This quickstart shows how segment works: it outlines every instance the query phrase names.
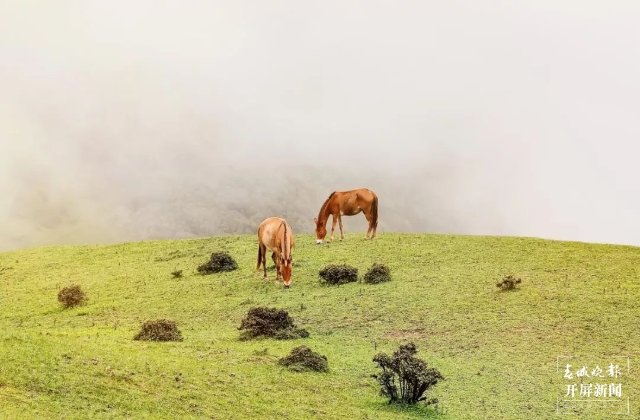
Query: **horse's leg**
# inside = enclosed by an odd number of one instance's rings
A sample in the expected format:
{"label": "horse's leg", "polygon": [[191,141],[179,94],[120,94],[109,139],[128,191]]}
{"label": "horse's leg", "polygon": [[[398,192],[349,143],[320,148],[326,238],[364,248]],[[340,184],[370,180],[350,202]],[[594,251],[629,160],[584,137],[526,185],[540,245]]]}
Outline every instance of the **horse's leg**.
{"label": "horse's leg", "polygon": [[372,221],[373,222],[371,214],[365,211],[363,211],[364,214],[366,219],[368,222],[368,229],[366,234],[365,239],[370,239],[370,235],[372,231],[373,227]]}
{"label": "horse's leg", "polygon": [[276,269],[276,280],[280,280],[282,276],[280,268],[279,259],[280,261],[279,256],[278,257],[274,251],[272,254],[272,259],[275,265]]}
{"label": "horse's leg", "polygon": [[338,218],[339,225],[341,237],[341,240],[344,240],[343,225],[341,215],[339,215]]}
{"label": "horse's leg", "polygon": [[334,233],[338,219],[339,218],[334,215],[333,214],[332,225],[330,241],[332,242],[334,239]]}

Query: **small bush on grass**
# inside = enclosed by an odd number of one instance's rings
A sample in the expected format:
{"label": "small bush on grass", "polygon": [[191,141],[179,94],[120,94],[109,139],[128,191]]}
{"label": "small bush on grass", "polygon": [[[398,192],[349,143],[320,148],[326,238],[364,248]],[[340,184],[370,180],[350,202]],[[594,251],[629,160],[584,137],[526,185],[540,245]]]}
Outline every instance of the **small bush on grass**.
{"label": "small bush on grass", "polygon": [[304,329],[299,328],[295,326],[294,321],[289,315],[287,311],[274,308],[260,307],[254,307],[249,310],[246,316],[242,321],[239,330],[244,330],[241,334],[241,339],[246,340],[261,337],[266,337],[278,339],[285,339],[306,338],[310,334]]}
{"label": "small bush on grass", "polygon": [[65,309],[70,308],[84,304],[88,300],[86,295],[79,285],[70,285],[60,290],[57,297],[59,301]]}
{"label": "small bush on grass", "polygon": [[183,270],[176,270],[171,273],[174,279],[175,278],[182,278],[183,276]]}
{"label": "small bush on grass", "polygon": [[337,285],[344,284],[350,282],[356,282],[358,279],[358,269],[354,267],[347,265],[335,265],[331,264],[333,265],[328,265],[321,270],[320,269],[319,275],[323,283],[331,285]]}
{"label": "small bush on grass", "polygon": [[385,265],[375,263],[372,266],[363,277],[363,282],[370,284],[377,284],[382,282],[386,282],[391,280],[391,273],[389,268]]}
{"label": "small bush on grass", "polygon": [[516,289],[516,286],[521,283],[522,280],[511,275],[507,275],[509,276],[504,277],[502,281],[497,283],[496,285],[499,289],[503,291],[507,291]]}
{"label": "small bush on grass", "polygon": [[235,260],[226,252],[214,252],[211,256],[210,260],[205,263],[201,264],[197,269],[199,273],[204,274],[209,274],[213,273],[226,272],[236,270],[238,266]]}
{"label": "small bush on grass", "polygon": [[326,357],[315,352],[305,346],[301,346],[294,348],[288,356],[280,359],[278,363],[281,365],[285,366],[291,370],[299,372],[308,371],[326,372],[328,369],[328,363]]}
{"label": "small bush on grass", "polygon": [[381,386],[381,394],[389,398],[389,403],[397,403],[414,404],[425,400],[428,405],[438,403],[437,399],[426,400],[425,392],[439,381],[444,379],[441,373],[435,368],[428,367],[427,362],[416,357],[417,351],[415,344],[411,343],[400,346],[391,356],[384,353],[378,353],[373,360],[383,372],[375,376]]}
{"label": "small bush on grass", "polygon": [[183,340],[181,332],[177,328],[175,321],[164,319],[159,319],[157,320],[151,320],[144,322],[139,333],[134,338],[134,340],[153,341],[181,341]]}

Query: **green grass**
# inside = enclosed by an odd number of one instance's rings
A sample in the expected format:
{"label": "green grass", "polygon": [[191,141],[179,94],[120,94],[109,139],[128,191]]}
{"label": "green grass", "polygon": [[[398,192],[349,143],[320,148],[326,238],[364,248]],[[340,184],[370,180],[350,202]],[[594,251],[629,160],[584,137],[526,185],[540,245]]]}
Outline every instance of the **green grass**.
{"label": "green grass", "polygon": [[[288,291],[273,279],[265,284],[255,269],[257,246],[253,236],[233,236],[192,240],[143,242],[116,245],[48,247],[0,254],[0,418],[46,417],[71,418],[133,416],[155,418],[197,417],[222,418],[442,418],[567,418],[556,414],[558,396],[562,397],[567,383],[556,370],[557,356],[574,355],[580,360],[605,361],[612,355],[631,356],[631,376],[623,378],[625,400],[629,396],[632,416],[640,417],[640,382],[633,370],[639,348],[640,248],[515,238],[401,234],[384,234],[369,242],[359,234],[325,246],[316,246],[311,236],[299,235],[294,256],[294,282]],[[391,352],[407,340],[417,343],[421,356],[439,369],[447,379],[434,388],[431,396],[439,398],[439,408],[389,406],[378,392],[372,358],[377,351]],[[250,306],[265,305],[287,309],[297,322],[312,334],[309,339],[240,341],[237,328]],[[317,273],[327,263],[346,263],[358,267],[362,276],[374,261],[389,265],[394,280],[376,285],[353,283],[335,287],[320,285]],[[302,343],[328,357],[330,373],[294,373],[277,365],[277,360]],[[177,321],[185,340],[177,343],[138,342],[132,339],[144,320],[164,317]],[[228,250],[241,266],[236,272],[203,276],[195,268],[217,250]],[[85,306],[63,311],[56,299],[58,289],[74,282],[81,285],[90,299]],[[600,418],[620,407],[582,404],[568,411],[583,418]],[[500,293],[494,284],[508,274],[523,278],[519,290]],[[175,269],[185,270],[180,280],[170,276]]]}

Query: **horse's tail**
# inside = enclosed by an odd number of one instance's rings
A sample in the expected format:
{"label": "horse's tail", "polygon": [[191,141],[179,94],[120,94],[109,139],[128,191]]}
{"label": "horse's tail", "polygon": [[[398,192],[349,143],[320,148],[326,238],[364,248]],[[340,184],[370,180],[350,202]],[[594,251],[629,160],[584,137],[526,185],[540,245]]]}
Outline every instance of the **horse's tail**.
{"label": "horse's tail", "polygon": [[374,229],[377,228],[378,222],[378,198],[376,194],[374,192],[374,197],[372,205],[372,226]]}
{"label": "horse's tail", "polygon": [[257,265],[256,270],[259,270],[262,262],[263,256],[262,249],[262,245],[260,242],[258,245],[258,250]]}

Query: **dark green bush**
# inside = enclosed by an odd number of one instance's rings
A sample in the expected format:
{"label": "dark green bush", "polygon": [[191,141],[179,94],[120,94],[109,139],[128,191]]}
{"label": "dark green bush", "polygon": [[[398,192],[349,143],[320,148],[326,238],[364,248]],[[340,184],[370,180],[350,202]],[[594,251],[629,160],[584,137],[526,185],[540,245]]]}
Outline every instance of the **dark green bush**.
{"label": "dark green bush", "polygon": [[214,252],[211,256],[210,260],[205,263],[201,264],[197,269],[199,273],[204,274],[209,274],[213,273],[226,272],[236,270],[238,266],[235,260],[226,252]]}
{"label": "dark green bush", "polygon": [[363,282],[370,284],[378,284],[376,283],[386,282],[391,280],[391,273],[389,268],[385,265],[375,263],[372,266],[363,277]]}
{"label": "dark green bush", "polygon": [[134,338],[134,340],[153,341],[182,341],[182,334],[178,329],[175,322],[167,319],[160,319],[156,320],[151,320],[144,322],[139,333]]}
{"label": "dark green bush", "polygon": [[504,277],[502,281],[497,283],[496,286],[503,291],[507,291],[515,289],[517,285],[521,283],[521,279],[520,278],[516,278],[511,275],[507,275],[509,276]]}
{"label": "dark green bush", "polygon": [[323,283],[333,285],[337,285],[344,284],[350,282],[356,282],[358,279],[358,269],[354,267],[347,265],[328,265],[321,270],[320,269],[319,275]]}
{"label": "dark green bush", "polygon": [[315,352],[305,346],[300,346],[293,349],[289,355],[279,360],[278,364],[285,366],[294,371],[302,372],[305,371],[311,371],[324,372],[328,370],[328,363],[326,357]]}
{"label": "dark green bush", "polygon": [[87,299],[86,295],[80,286],[75,284],[63,288],[59,292],[57,296],[58,300],[62,305],[65,309],[81,305],[86,303]]}
{"label": "dark green bush", "polygon": [[243,331],[241,335],[241,339],[251,339],[261,337],[266,337],[278,339],[285,339],[306,338],[310,334],[304,329],[299,328],[295,326],[293,318],[290,317],[287,311],[274,308],[260,307],[254,307],[249,310],[246,316],[242,321],[239,329]]}
{"label": "dark green bush", "polygon": [[[396,403],[415,404],[421,401],[426,401],[426,392],[439,381],[445,379],[437,369],[429,367],[426,362],[416,357],[417,351],[415,344],[411,343],[400,346],[391,356],[384,353],[378,353],[373,360],[383,372],[375,376],[381,386],[381,394],[389,398],[389,403]],[[426,404],[436,404],[438,399],[431,399]]]}

